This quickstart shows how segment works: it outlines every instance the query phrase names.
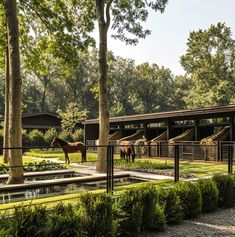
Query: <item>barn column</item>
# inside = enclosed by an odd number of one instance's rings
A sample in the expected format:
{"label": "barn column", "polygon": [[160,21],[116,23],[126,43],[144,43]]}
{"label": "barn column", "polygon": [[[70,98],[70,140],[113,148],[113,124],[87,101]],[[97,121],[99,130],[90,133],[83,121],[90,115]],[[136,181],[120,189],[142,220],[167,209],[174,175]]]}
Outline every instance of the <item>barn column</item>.
{"label": "barn column", "polygon": [[124,135],[124,125],[125,124],[121,123],[120,126],[121,137],[125,136]]}
{"label": "barn column", "polygon": [[199,124],[199,119],[196,119],[195,122],[195,141],[198,141],[200,138]]}
{"label": "barn column", "polygon": [[144,135],[147,140],[149,140],[148,135],[148,126],[147,122],[144,122]]}
{"label": "barn column", "polygon": [[234,131],[234,115],[231,115],[230,118],[230,141],[234,141],[235,139],[235,137],[234,134],[235,136]]}
{"label": "barn column", "polygon": [[172,122],[170,118],[168,118],[167,121],[167,140],[169,140],[172,136]]}

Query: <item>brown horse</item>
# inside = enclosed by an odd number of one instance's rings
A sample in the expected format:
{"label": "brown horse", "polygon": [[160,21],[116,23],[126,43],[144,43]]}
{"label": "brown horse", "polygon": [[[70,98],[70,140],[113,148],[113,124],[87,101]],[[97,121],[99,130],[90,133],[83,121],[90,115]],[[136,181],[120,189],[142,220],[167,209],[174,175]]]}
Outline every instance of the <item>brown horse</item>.
{"label": "brown horse", "polygon": [[86,146],[81,142],[72,142],[74,143],[68,142],[57,137],[54,137],[52,141],[51,146],[58,145],[61,147],[64,153],[65,157],[65,163],[68,163],[69,165],[70,161],[69,158],[68,153],[73,153],[79,151],[81,152],[82,160],[82,162],[86,161]]}
{"label": "brown horse", "polygon": [[132,141],[121,141],[120,144],[120,158],[126,160],[128,163],[131,159],[133,163],[134,161],[136,156],[133,143]]}

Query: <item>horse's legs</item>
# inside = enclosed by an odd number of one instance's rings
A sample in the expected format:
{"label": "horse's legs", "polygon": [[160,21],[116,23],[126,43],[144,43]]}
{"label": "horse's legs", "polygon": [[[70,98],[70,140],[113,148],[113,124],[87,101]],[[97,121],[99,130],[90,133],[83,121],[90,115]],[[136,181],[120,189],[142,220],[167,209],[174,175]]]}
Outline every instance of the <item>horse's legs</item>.
{"label": "horse's legs", "polygon": [[120,151],[120,158],[124,160],[125,160],[125,154],[121,149]]}
{"label": "horse's legs", "polygon": [[65,163],[66,163],[70,164],[70,160],[67,152],[63,153],[65,154]]}
{"label": "horse's legs", "polygon": [[81,161],[82,163],[85,162],[86,158],[85,152],[84,151],[80,151],[81,155]]}

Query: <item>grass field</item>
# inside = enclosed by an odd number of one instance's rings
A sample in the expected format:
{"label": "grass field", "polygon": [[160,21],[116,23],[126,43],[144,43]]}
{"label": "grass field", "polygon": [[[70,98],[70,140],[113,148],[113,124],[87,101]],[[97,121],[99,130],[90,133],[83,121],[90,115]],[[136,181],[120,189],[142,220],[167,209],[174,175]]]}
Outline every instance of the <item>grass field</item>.
{"label": "grass field", "polygon": [[[218,174],[228,174],[228,165],[225,163],[212,162],[196,161],[180,161],[180,173],[186,175],[192,175],[196,177],[200,177],[213,175]],[[164,169],[164,167],[167,169],[173,169],[174,165],[174,160],[165,158],[161,159],[145,158],[140,159],[136,159],[136,162],[127,164],[120,162],[118,155],[115,154],[116,166],[120,168],[127,168],[131,166],[137,169],[143,169],[143,171],[148,169]],[[60,160],[64,160],[64,153],[39,153],[35,151],[25,153],[25,155],[34,157],[38,157],[46,159],[49,158],[57,158]],[[72,162],[78,163],[81,162],[81,157],[80,153],[74,153],[69,155],[71,163]],[[97,153],[87,153],[87,162],[95,162],[97,158]],[[235,165],[233,167],[235,170]]]}

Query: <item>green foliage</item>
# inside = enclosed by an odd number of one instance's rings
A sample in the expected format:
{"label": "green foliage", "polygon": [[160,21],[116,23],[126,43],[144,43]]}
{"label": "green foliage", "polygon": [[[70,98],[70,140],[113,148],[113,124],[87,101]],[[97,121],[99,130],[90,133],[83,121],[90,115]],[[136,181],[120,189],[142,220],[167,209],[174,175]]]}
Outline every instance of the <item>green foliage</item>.
{"label": "green foliage", "polygon": [[156,187],[149,185],[147,185],[139,189],[134,189],[128,190],[123,193],[119,199],[115,204],[115,212],[116,226],[117,236],[138,236],[142,230],[146,230],[150,231],[157,230],[163,230],[166,226],[166,220],[165,216],[164,211],[158,204],[158,193]]}
{"label": "green foliage", "polygon": [[9,226],[10,230],[9,231],[12,237],[13,236],[26,237],[30,237],[34,236],[37,237],[42,237],[47,236],[45,231],[47,222],[47,215],[46,210],[44,207],[38,206],[34,207],[30,207],[20,206],[22,207],[16,207],[13,216],[15,217],[11,219],[11,225]]}
{"label": "green foliage", "polygon": [[136,189],[131,189],[133,190],[128,190],[122,194],[118,201],[114,204],[116,204],[115,209],[115,213],[117,236],[138,236],[140,233],[141,228],[142,224],[143,206],[142,202],[141,201],[141,193],[140,191]]}
{"label": "green foliage", "polygon": [[72,136],[71,132],[66,130],[62,130],[59,135],[60,138],[67,141],[72,141]]}
{"label": "green foliage", "polygon": [[152,231],[157,230],[161,230],[165,229],[166,225],[166,219],[163,208],[158,204],[158,200],[159,190],[157,190],[155,186],[151,185],[147,185],[145,186],[139,190],[141,194],[141,201],[143,206],[142,221],[142,229]]}
{"label": "green foliage", "polygon": [[44,135],[44,140],[48,143],[50,144],[52,141],[53,137],[57,136],[58,134],[57,130],[55,128],[51,128],[47,130]]}
{"label": "green foliage", "polygon": [[219,194],[218,201],[218,206],[223,208],[227,208],[232,206],[235,202],[235,181],[234,176],[227,175],[221,176],[217,175],[213,177],[213,181],[215,182],[218,189]]}
{"label": "green foliage", "polygon": [[[155,221],[158,217],[157,216],[159,213],[159,209],[158,211],[156,205],[157,207],[158,195],[157,190],[154,186],[150,185],[147,185],[142,188],[141,187],[139,191],[141,194],[141,201],[143,206],[142,221],[142,229],[145,230],[152,230],[156,228],[158,228]],[[161,228],[160,226],[159,229]]]}
{"label": "green foliage", "polygon": [[60,203],[51,210],[50,213],[48,220],[47,231],[47,236],[50,237],[58,236],[59,237],[68,237],[72,236],[77,237],[82,236],[81,233],[81,218],[73,207],[72,205],[65,205],[61,203]]}
{"label": "green foliage", "polygon": [[160,205],[156,205],[155,209],[155,213],[152,226],[151,229],[152,230],[156,230],[161,231],[165,229],[166,227],[166,217],[164,211],[164,210]]}
{"label": "green foliage", "polygon": [[202,197],[202,212],[210,212],[215,210],[217,206],[218,200],[218,195],[219,195],[217,187],[215,183],[210,179],[202,179],[198,181],[198,184],[201,191]]}
{"label": "green foliage", "polygon": [[28,132],[24,129],[22,129],[22,146],[26,147],[31,145],[31,140],[30,140]]}
{"label": "green foliage", "polygon": [[189,76],[192,82],[192,86],[185,101],[189,107],[203,107],[215,105],[221,105],[228,104],[234,100],[234,85],[233,64],[235,52],[235,41],[232,37],[231,29],[223,23],[219,23],[215,25],[211,25],[208,29],[205,30],[191,31],[187,44],[188,48],[186,54],[182,56],[180,61],[182,66]]}
{"label": "green foliage", "polygon": [[167,163],[167,161],[163,162],[159,162],[145,161],[141,161],[135,160],[135,162],[128,162],[121,160],[117,159],[119,160],[115,160],[115,167],[121,168],[122,169],[133,170],[147,172],[145,171],[149,172],[160,169],[172,169],[174,165]]}
{"label": "green foliage", "polygon": [[111,197],[105,194],[101,194],[97,195],[87,193],[87,194],[82,195],[78,204],[78,206],[80,209],[80,214],[82,218],[81,220],[82,224],[82,231],[86,237],[97,237],[99,236],[110,237],[113,235],[113,223],[112,206],[112,202]]}
{"label": "green foliage", "polygon": [[0,163],[0,174],[4,174],[8,172],[9,166],[6,164]]}
{"label": "green foliage", "polygon": [[87,112],[86,110],[82,111],[80,110],[82,109],[78,108],[76,103],[69,103],[65,111],[63,111],[60,109],[57,110],[57,112],[61,118],[61,124],[63,129],[69,131],[73,133],[77,123],[83,121],[81,120],[85,120],[87,116]]}
{"label": "green foliage", "polygon": [[159,193],[159,201],[164,210],[164,211],[166,218],[167,223],[177,223],[181,221],[183,217],[183,212],[179,197],[177,194],[176,190],[173,188],[169,188],[171,189],[165,190],[161,189]]}
{"label": "green foliage", "polygon": [[5,212],[7,213],[4,213],[4,214],[0,216],[0,237],[12,237],[11,232],[11,217],[9,217],[9,213]]}
{"label": "green foliage", "polygon": [[35,130],[30,131],[28,135],[28,138],[31,146],[41,146],[45,145],[44,134],[40,131],[37,129],[33,129]]}
{"label": "green foliage", "polygon": [[201,194],[200,189],[197,183],[183,182],[179,182],[175,187],[177,195],[178,195],[183,209],[184,218],[192,218],[196,217],[201,213],[202,203],[202,198]]}
{"label": "green foliage", "polygon": [[44,161],[37,162],[33,162],[27,163],[24,167],[24,171],[29,172],[43,171],[54,170],[59,170],[64,169],[67,167],[60,165],[60,164],[49,161],[43,160]]}
{"label": "green foliage", "polygon": [[73,141],[78,141],[83,142],[84,140],[84,130],[82,129],[76,129],[72,135]]}

